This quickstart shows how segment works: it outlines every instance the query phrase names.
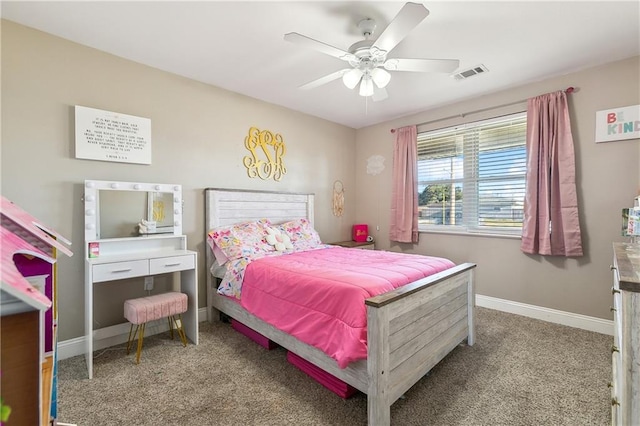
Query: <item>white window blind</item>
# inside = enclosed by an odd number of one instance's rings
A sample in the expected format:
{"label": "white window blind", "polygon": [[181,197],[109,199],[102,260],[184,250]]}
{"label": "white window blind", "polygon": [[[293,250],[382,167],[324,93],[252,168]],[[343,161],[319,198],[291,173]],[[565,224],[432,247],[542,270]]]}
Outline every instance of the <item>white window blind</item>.
{"label": "white window blind", "polygon": [[526,112],[418,134],[418,176],[419,222],[420,230],[451,230],[471,232],[504,233],[520,234],[522,225],[526,164]]}

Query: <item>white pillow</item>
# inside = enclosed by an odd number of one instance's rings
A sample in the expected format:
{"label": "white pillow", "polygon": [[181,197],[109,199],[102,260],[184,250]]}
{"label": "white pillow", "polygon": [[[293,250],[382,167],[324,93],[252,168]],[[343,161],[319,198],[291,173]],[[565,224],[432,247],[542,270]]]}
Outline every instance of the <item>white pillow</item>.
{"label": "white pillow", "polygon": [[278,251],[282,251],[289,250],[293,249],[293,245],[288,235],[280,230],[275,228],[270,227],[266,227],[267,233],[266,239],[267,243],[273,246]]}

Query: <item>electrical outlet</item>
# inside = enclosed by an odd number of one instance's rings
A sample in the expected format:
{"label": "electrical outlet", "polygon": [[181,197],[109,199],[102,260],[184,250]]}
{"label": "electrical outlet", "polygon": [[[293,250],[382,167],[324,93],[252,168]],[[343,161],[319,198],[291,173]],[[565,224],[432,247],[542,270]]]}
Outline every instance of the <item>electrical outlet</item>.
{"label": "electrical outlet", "polygon": [[144,282],[144,290],[148,290],[149,291],[153,290],[154,286],[154,277],[150,276],[146,276]]}

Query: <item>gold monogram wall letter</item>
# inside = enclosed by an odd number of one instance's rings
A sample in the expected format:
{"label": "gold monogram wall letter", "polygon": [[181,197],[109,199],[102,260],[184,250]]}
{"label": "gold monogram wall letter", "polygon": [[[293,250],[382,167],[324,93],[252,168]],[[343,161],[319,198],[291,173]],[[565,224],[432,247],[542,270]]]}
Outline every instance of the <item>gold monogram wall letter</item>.
{"label": "gold monogram wall letter", "polygon": [[[266,130],[261,131],[255,127],[251,127],[245,140],[245,147],[250,151],[251,155],[243,157],[243,164],[247,168],[248,176],[252,178],[258,177],[264,180],[272,178],[277,181],[281,180],[283,176],[287,171],[283,161],[283,158],[286,152],[286,147],[282,135]],[[260,155],[266,159],[259,158]]]}

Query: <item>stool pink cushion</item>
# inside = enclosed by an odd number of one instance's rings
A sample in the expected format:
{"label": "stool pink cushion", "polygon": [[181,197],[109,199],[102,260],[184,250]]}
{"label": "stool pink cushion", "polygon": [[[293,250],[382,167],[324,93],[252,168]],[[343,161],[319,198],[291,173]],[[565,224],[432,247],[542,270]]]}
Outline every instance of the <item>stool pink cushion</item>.
{"label": "stool pink cushion", "polygon": [[179,292],[169,292],[152,296],[126,300],[124,306],[124,315],[127,320],[136,325],[178,314],[183,313],[187,311],[187,295]]}

